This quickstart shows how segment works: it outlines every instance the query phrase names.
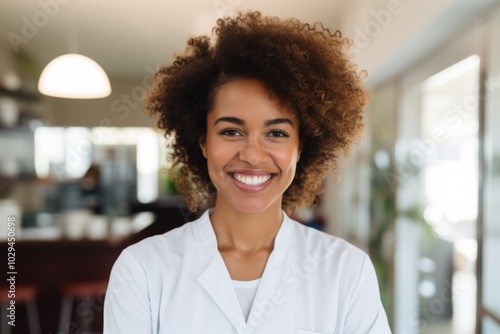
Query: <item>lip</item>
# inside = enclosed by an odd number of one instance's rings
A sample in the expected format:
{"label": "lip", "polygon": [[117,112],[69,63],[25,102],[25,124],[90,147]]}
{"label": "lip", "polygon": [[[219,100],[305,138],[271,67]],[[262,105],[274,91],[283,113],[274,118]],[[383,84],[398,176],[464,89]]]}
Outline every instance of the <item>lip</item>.
{"label": "lip", "polygon": [[264,170],[250,169],[236,169],[230,171],[229,174],[239,174],[253,176],[273,175],[277,173],[269,171]]}
{"label": "lip", "polygon": [[[233,171],[228,173],[232,181],[236,186],[236,187],[245,192],[250,192],[252,193],[261,191],[268,187],[273,181],[277,173],[272,173],[267,171],[263,171],[251,170],[253,171],[245,170],[239,170],[237,171]],[[265,182],[259,185],[248,185],[237,180],[234,176],[234,174],[244,175],[251,176],[260,176],[271,175],[271,178]]]}

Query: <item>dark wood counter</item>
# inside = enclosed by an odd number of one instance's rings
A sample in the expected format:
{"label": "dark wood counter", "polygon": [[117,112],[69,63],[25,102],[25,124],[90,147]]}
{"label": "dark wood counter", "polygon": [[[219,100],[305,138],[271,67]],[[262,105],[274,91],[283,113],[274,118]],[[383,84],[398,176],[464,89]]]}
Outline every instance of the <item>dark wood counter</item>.
{"label": "dark wood counter", "polygon": [[[39,289],[37,303],[42,333],[57,333],[62,296],[61,288],[65,283],[87,281],[107,281],[112,266],[121,251],[127,246],[152,235],[160,234],[182,225],[187,221],[196,217],[192,215],[186,215],[186,211],[181,208],[149,205],[148,211],[153,211],[156,215],[155,221],[143,230],[127,238],[95,241],[89,240],[25,241],[17,241],[15,246],[16,258],[16,285],[29,284],[36,285]],[[16,305],[16,324],[11,333],[29,333],[26,316],[25,307]],[[104,294],[91,302],[87,312],[92,312],[101,331],[104,298]],[[0,245],[1,254],[6,264],[1,266],[7,268],[7,245],[4,240]],[[78,329],[73,328],[70,333],[81,333]],[[6,286],[6,277],[0,284]]]}

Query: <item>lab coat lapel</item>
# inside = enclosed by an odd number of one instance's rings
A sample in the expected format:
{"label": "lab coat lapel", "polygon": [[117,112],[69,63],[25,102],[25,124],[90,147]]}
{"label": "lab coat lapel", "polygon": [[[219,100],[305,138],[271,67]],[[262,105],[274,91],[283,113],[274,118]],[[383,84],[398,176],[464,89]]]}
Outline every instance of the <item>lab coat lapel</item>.
{"label": "lab coat lapel", "polygon": [[198,278],[198,281],[208,294],[223,312],[232,324],[239,332],[246,326],[245,321],[231,278],[223,260],[217,248],[217,243],[214,231],[209,218],[209,211],[206,211],[197,223],[196,228],[197,237],[203,246],[203,254],[207,260],[208,264]]}
{"label": "lab coat lapel", "polygon": [[276,237],[273,251],[269,258],[261,280],[249,315],[248,322],[249,326],[259,326],[261,321],[265,321],[266,318],[270,316],[270,310],[274,307],[268,304],[270,303],[274,303],[274,296],[276,289],[282,278],[284,271],[284,265],[290,243],[293,237],[293,224],[284,212],[284,220]]}
{"label": "lab coat lapel", "polygon": [[240,329],[246,326],[245,320],[230,277],[224,262],[220,254],[217,254],[203,273],[199,276],[198,281],[224,313],[235,328]]}

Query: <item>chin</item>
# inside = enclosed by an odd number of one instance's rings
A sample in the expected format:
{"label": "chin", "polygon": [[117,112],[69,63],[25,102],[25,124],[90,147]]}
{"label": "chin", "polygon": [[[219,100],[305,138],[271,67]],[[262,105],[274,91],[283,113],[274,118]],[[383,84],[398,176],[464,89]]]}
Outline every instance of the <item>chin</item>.
{"label": "chin", "polygon": [[[272,208],[279,204],[278,203],[272,203],[270,204],[269,202],[263,203],[258,201],[254,202],[250,200],[243,203],[232,203],[232,207],[237,211],[243,214],[250,215],[259,214],[263,213]],[[281,211],[281,204],[278,205]]]}

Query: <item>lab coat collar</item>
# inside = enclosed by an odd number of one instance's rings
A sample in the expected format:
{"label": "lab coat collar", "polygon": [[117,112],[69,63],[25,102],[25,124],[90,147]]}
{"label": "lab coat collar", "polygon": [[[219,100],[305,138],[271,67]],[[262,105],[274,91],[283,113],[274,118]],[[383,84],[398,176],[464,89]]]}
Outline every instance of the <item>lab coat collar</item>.
{"label": "lab coat collar", "polygon": [[[198,278],[199,282],[206,291],[222,310],[239,333],[246,333],[251,332],[246,323],[234,289],[232,281],[224,262],[217,248],[217,242],[214,230],[210,221],[209,210],[207,210],[194,224],[196,236],[204,248],[204,252],[207,257],[207,266]],[[284,271],[283,265],[292,237],[294,230],[294,225],[292,220],[283,212],[283,221],[275,239],[274,248],[268,260],[254,300],[261,304],[270,300],[279,282]],[[256,307],[256,302],[254,302],[250,315]]]}

